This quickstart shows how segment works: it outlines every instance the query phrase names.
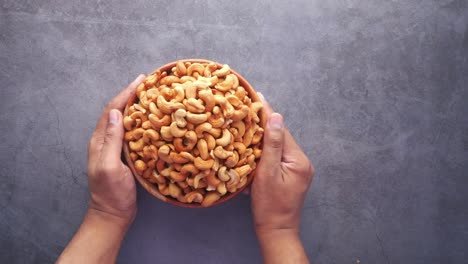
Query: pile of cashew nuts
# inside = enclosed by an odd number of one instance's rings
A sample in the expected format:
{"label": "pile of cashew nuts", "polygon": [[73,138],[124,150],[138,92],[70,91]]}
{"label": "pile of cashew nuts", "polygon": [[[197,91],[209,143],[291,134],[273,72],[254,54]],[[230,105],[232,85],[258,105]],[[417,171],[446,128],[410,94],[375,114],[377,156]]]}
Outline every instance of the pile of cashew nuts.
{"label": "pile of cashew nuts", "polygon": [[256,167],[256,163],[262,154],[261,141],[264,131],[260,124],[259,112],[262,107],[261,102],[253,102],[246,91],[228,65],[218,65],[213,62],[207,63],[195,63],[179,61],[169,72],[157,71],[147,77],[136,89],[137,100],[128,109],[123,121],[126,130],[125,137],[136,172],[150,182],[156,184],[160,193],[184,203],[199,203],[203,206],[209,206],[225,195],[235,192],[247,183],[248,176]]}

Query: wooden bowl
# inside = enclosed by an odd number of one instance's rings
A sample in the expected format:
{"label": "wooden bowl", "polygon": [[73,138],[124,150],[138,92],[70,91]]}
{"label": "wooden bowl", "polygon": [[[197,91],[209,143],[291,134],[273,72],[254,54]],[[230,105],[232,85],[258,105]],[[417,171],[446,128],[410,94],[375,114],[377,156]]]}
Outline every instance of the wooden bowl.
{"label": "wooden bowl", "polygon": [[[146,190],[155,197],[167,203],[186,208],[207,208],[198,203],[183,203],[171,197],[166,196],[160,193],[156,185],[150,182],[137,173],[129,154],[129,149],[128,142],[124,141],[123,149],[126,162],[135,177],[144,189]],[[224,203],[233,198],[243,191],[247,187],[250,185],[255,176],[256,170],[255,168],[247,177],[247,183],[242,187],[233,193],[227,193],[211,205],[209,207]],[[231,69],[231,72],[237,76],[239,80],[239,85],[244,87],[249,96],[253,102],[261,101],[254,89],[247,81],[247,80],[238,73]],[[170,72],[173,67],[175,67],[177,62],[171,62],[155,70],[153,73],[157,71],[163,72],[165,71]],[[137,97],[135,92],[130,97],[124,111],[124,116],[128,115],[128,107],[134,104]],[[260,121],[259,126],[265,129],[266,121],[266,113],[262,108],[259,113]],[[181,61],[187,62],[186,61],[193,63],[209,63],[213,61],[202,59],[185,59]],[[219,67],[223,66],[220,64],[215,62]]]}

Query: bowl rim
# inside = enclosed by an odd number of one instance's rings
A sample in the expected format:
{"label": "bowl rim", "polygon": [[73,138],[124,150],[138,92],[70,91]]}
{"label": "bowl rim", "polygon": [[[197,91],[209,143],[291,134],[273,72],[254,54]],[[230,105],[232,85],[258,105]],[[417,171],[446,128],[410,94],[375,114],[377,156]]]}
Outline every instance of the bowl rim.
{"label": "bowl rim", "polygon": [[[131,170],[133,175],[144,189],[155,197],[164,202],[177,206],[187,208],[209,208],[226,202],[237,196],[251,184],[256,174],[258,167],[245,177],[248,177],[245,185],[237,190],[233,193],[228,193],[212,204],[208,206],[203,206],[198,203],[183,203],[171,197],[166,196],[160,193],[156,185],[147,180],[141,175],[136,172],[133,162],[130,157],[129,153],[130,153],[127,141],[123,140],[123,151],[126,164]],[[251,98],[252,102],[262,102],[252,86],[244,77],[231,68],[231,72],[237,76],[239,80],[239,84],[244,87],[249,97]],[[183,59],[168,63],[154,70],[150,75],[159,70],[160,72],[169,71],[180,61],[195,63],[215,63],[219,67],[223,66],[220,63],[205,59]],[[133,104],[136,99],[135,90],[130,96],[123,113],[124,118],[128,113],[128,108]],[[262,108],[260,111],[260,121],[259,126],[265,129],[267,119],[265,110]],[[260,159],[258,159],[257,164]]]}

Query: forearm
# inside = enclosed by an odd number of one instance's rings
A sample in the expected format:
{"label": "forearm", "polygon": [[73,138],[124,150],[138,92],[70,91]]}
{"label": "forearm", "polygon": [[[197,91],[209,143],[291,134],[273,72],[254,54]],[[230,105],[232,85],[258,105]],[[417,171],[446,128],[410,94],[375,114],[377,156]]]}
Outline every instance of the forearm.
{"label": "forearm", "polygon": [[57,263],[115,263],[116,258],[123,239],[129,226],[130,222],[115,216],[92,209],[89,209],[79,229],[71,241],[67,246],[57,261]]}
{"label": "forearm", "polygon": [[270,264],[281,263],[281,264],[288,263],[309,263],[308,259],[301,242],[299,237],[298,232],[289,230],[276,230],[274,231],[257,231],[258,238],[262,252],[264,263]]}

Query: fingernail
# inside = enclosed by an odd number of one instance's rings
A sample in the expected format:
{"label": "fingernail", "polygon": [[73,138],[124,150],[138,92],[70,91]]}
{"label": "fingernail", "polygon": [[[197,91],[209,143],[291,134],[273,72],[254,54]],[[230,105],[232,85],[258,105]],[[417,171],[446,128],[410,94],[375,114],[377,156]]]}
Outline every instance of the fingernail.
{"label": "fingernail", "polygon": [[138,76],[133,82],[133,83],[138,82],[140,82],[140,79],[144,78],[146,76],[143,74],[142,74],[138,75]]}
{"label": "fingernail", "polygon": [[118,110],[114,109],[112,109],[109,113],[109,123],[114,124],[118,124],[119,120]]}
{"label": "fingernail", "polygon": [[276,113],[273,113],[270,117],[269,121],[269,125],[271,128],[278,129],[282,129],[284,126],[283,122],[283,118],[280,114]]}
{"label": "fingernail", "polygon": [[258,92],[257,93],[257,94],[262,101],[266,100],[265,99],[262,93]]}

